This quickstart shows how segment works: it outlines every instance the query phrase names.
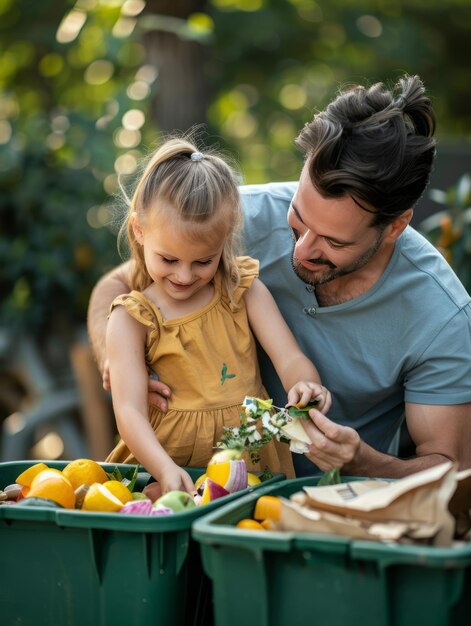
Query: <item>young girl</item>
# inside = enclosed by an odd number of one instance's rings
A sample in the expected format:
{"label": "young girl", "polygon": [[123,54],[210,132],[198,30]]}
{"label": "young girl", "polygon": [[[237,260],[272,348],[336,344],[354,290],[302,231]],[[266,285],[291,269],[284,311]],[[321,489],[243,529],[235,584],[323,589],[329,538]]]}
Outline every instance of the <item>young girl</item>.
{"label": "young girl", "polygon": [[[120,236],[127,235],[132,259],[130,282],[133,292],[114,299],[107,329],[106,345],[114,411],[121,440],[106,461],[142,464],[158,482],[163,492],[179,489],[195,494],[193,482],[181,466],[202,467],[207,465],[225,426],[237,426],[240,421],[240,407],[245,395],[268,398],[260,380],[254,335],[273,363],[287,393],[288,403],[305,405],[313,398],[320,399],[324,413],[330,408],[330,393],[320,385],[317,369],[302,353],[268,290],[258,279],[258,262],[250,258],[236,256],[242,221],[237,185],[232,169],[218,156],[209,152],[201,153],[188,139],[169,139],[155,152],[136,187]],[[262,469],[267,465],[274,471],[294,477],[289,445],[273,441],[262,448],[260,466],[248,465],[250,469]],[[148,381],[150,372],[171,385],[172,394],[166,414],[148,404]]]}

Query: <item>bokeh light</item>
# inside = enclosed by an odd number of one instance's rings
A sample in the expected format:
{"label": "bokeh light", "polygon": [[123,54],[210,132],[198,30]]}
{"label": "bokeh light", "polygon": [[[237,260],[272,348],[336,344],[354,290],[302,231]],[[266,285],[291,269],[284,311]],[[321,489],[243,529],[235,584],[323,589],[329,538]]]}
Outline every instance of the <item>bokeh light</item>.
{"label": "bokeh light", "polygon": [[5,144],[9,142],[11,138],[12,134],[12,128],[10,122],[6,120],[0,120],[0,144]]}
{"label": "bokeh light", "polygon": [[77,37],[86,21],[87,17],[86,12],[74,9],[63,18],[56,33],[56,38],[59,43],[64,44],[73,42]]}
{"label": "bokeh light", "polygon": [[138,163],[137,159],[136,154],[130,152],[121,155],[115,160],[114,167],[115,170],[118,175],[123,175],[123,176],[131,174],[136,170]]}
{"label": "bokeh light", "polygon": [[131,109],[124,114],[122,118],[122,125],[124,129],[131,131],[139,130],[144,124],[146,119],[143,111],[139,109]]}
{"label": "bokeh light", "polygon": [[287,109],[294,110],[302,108],[306,103],[307,99],[307,95],[305,89],[301,85],[293,84],[287,84],[282,87],[280,91],[279,98],[281,104]]}
{"label": "bokeh light", "polygon": [[102,85],[108,81],[109,81],[113,74],[114,70],[114,65],[109,60],[102,59],[92,62],[86,69],[84,77],[86,82],[91,85]]}
{"label": "bokeh light", "polygon": [[372,15],[363,15],[357,19],[356,23],[359,30],[361,32],[367,37],[376,38],[382,36],[383,29],[381,21],[376,17]]}

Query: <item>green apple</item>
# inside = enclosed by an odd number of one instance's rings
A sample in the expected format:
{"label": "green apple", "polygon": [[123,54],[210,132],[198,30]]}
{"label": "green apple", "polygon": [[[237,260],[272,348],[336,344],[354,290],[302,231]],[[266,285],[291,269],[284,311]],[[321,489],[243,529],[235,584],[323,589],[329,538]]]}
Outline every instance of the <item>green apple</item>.
{"label": "green apple", "polygon": [[184,491],[175,490],[166,493],[155,501],[154,506],[160,505],[172,509],[175,513],[189,510],[196,507],[193,497],[188,493]]}

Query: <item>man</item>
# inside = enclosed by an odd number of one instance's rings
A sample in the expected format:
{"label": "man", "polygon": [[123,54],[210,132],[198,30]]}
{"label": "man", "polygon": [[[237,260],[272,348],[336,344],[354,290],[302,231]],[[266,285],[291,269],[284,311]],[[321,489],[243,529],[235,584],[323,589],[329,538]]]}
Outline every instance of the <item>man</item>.
{"label": "man", "polygon": [[[391,92],[378,83],[368,89],[358,86],[343,93],[304,127],[296,141],[306,157],[299,182],[248,186],[241,189],[245,215],[245,252],[260,260],[262,281],[267,285],[304,351],[317,365],[324,385],[332,391],[333,404],[328,417],[313,409],[305,428],[312,442],[305,456],[293,455],[298,476],[339,466],[345,475],[400,477],[452,459],[462,468],[471,466],[471,298],[440,254],[409,225],[414,207],[427,185],[435,156],[434,115],[419,77],[403,77]],[[128,290],[124,265],[98,284],[90,301],[89,334],[101,369],[105,360],[103,349],[107,310],[113,297]],[[389,453],[404,416],[417,453],[411,459],[399,459]],[[284,393],[268,361],[261,355],[262,376],[269,392],[279,406],[285,403]],[[155,402],[164,403],[171,390],[164,382],[151,382]]]}

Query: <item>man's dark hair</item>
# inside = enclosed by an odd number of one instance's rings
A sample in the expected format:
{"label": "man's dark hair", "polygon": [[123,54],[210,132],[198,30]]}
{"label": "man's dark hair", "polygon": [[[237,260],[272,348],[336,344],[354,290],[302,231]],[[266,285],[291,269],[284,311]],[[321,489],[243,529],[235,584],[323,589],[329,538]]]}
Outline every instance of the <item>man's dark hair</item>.
{"label": "man's dark hair", "polygon": [[436,152],[434,135],[435,127],[435,117],[430,100],[425,94],[425,88],[418,76],[403,76],[392,90],[386,90],[381,82],[367,88],[357,85],[344,91],[323,111],[315,115],[311,122],[306,124],[296,140],[296,145],[304,151],[312,183],[323,197],[337,197],[350,196],[364,207],[365,202],[374,208],[374,226],[385,226],[416,203],[423,193],[429,181]]}

